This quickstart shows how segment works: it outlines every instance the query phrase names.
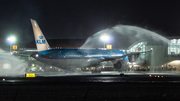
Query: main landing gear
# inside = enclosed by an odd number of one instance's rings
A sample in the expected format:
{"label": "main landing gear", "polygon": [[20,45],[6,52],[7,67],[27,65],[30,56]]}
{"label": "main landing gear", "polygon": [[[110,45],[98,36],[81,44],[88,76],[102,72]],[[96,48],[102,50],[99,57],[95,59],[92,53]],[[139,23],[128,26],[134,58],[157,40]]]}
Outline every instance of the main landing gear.
{"label": "main landing gear", "polygon": [[96,73],[101,73],[101,70],[97,69],[95,69],[91,71],[93,73],[91,74]]}
{"label": "main landing gear", "polygon": [[69,70],[65,70],[64,73],[74,73],[74,70],[70,69]]}

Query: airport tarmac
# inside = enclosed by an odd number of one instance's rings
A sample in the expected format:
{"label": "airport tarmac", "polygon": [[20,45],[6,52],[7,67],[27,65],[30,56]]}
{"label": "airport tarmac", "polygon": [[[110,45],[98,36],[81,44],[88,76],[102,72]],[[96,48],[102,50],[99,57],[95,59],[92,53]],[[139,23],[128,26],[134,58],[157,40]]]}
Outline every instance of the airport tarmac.
{"label": "airport tarmac", "polygon": [[[15,75],[17,74],[15,73],[14,73],[10,75],[11,74],[7,75],[9,74],[3,75],[5,74],[1,75],[0,73],[0,77],[17,77],[22,76],[20,77],[25,77],[25,74],[28,73],[35,73],[35,76],[38,77],[44,77],[59,76],[76,76],[81,75],[79,76],[85,75],[83,76],[94,75],[102,75],[100,76],[107,75],[120,75],[120,72],[116,71],[101,71],[101,73],[93,73],[92,75],[91,71],[83,72],[76,71],[74,72],[66,72],[68,73],[62,72],[25,72],[22,74]],[[124,75],[130,75],[128,76],[135,75],[139,76],[142,75],[165,75],[180,76],[180,71],[125,71],[121,73],[124,73]]]}
{"label": "airport tarmac", "polygon": [[174,82],[179,83],[180,81],[179,76],[180,78],[180,71],[128,71],[124,72],[123,71],[124,75],[120,75],[120,73],[116,71],[103,71],[100,73],[96,73],[92,74],[89,70],[89,72],[73,72],[69,73],[61,72],[32,72],[30,73],[35,73],[35,78],[27,78],[26,79],[25,74],[12,76],[0,76],[0,79],[2,79],[2,81],[0,81],[0,83],[7,82],[5,83],[24,82],[38,82],[36,83],[43,82],[50,82],[48,83],[57,82],[142,82],[146,83],[153,82]]}
{"label": "airport tarmac", "polygon": [[[38,76],[48,77],[49,76],[71,76],[75,75],[73,76],[84,75],[119,75],[121,74],[117,71],[103,71],[100,73],[96,73],[92,74],[89,70],[89,72],[71,72],[67,73],[61,72],[36,72],[35,75]],[[122,73],[124,73],[124,75],[176,75],[180,76],[180,71],[126,71]]]}

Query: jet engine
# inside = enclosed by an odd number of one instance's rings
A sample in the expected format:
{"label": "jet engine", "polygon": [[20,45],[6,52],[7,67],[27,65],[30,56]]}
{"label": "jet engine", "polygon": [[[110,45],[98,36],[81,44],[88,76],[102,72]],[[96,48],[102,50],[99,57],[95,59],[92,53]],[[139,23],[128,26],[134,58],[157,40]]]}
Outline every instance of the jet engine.
{"label": "jet engine", "polygon": [[129,68],[129,64],[127,60],[118,60],[115,64],[114,62],[114,67],[117,71],[121,71],[126,70]]}

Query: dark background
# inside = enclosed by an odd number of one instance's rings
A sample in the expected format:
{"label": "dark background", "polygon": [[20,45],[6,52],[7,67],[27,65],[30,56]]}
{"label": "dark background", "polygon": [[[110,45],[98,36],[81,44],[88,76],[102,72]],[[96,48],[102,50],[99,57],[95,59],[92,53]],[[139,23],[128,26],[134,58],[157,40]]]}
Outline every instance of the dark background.
{"label": "dark background", "polygon": [[30,21],[31,18],[36,20],[43,32],[47,39],[85,39],[97,32],[103,29],[110,28],[118,24],[138,26],[152,31],[155,31],[164,36],[179,36],[180,28],[179,30],[180,24],[180,1],[176,0],[167,1],[165,0],[0,0],[0,40],[1,42],[6,40],[8,36],[12,35],[16,36],[17,40],[16,44],[20,44],[24,45],[34,40],[33,32]]}

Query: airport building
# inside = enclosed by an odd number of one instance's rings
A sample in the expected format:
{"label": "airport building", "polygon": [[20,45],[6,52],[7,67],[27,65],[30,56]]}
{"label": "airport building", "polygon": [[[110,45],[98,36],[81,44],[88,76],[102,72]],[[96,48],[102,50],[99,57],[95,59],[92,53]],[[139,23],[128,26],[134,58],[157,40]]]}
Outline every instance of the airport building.
{"label": "airport building", "polygon": [[[153,51],[129,56],[129,69],[132,70],[140,70],[144,71],[151,70],[155,71],[158,70],[180,70],[180,37],[176,37],[178,36],[174,37],[168,37],[169,41],[167,42],[161,42],[163,41],[157,43],[157,42],[146,40],[134,42],[134,43],[122,49],[121,47],[113,47],[114,46],[116,45],[112,44],[112,50],[113,49],[119,49],[127,53],[127,54],[139,52],[143,52],[150,49],[153,49]],[[13,50],[14,55],[21,60],[27,62],[28,66],[27,71],[60,71],[62,70],[56,67],[50,66],[49,66],[34,59],[35,58],[30,57],[30,55],[36,52],[37,53],[35,41],[31,42],[25,46],[16,50]],[[58,39],[52,40],[48,40],[48,42],[52,48],[77,48],[81,47],[86,40],[84,39]],[[103,67],[102,69],[105,70],[115,70],[111,68],[113,68],[113,64],[109,62],[108,62],[104,69]],[[90,70],[89,68],[85,68],[82,70]],[[21,54],[21,56],[18,55]]]}
{"label": "airport building", "polygon": [[131,52],[142,52],[144,51],[152,48],[153,50],[154,51],[139,54],[138,56],[134,55],[130,57],[130,68],[134,68],[135,66],[135,69],[148,70],[148,69],[151,70],[180,70],[180,37],[168,37],[169,41],[167,42],[161,42],[157,44],[152,43],[147,41],[134,43],[134,45],[130,46],[129,50],[128,49],[127,52],[128,54],[128,51]]}

